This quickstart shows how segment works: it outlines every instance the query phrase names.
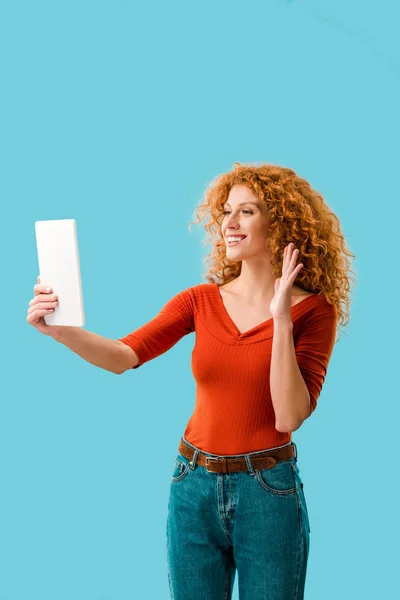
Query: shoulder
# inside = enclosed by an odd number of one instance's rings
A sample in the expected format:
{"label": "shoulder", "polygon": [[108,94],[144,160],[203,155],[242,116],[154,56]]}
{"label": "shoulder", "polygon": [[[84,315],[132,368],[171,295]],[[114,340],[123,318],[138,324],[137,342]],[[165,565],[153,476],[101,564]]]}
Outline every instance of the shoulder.
{"label": "shoulder", "polygon": [[189,298],[194,310],[201,313],[210,311],[214,305],[215,301],[215,297],[216,283],[200,283],[192,286],[188,288],[183,291],[184,297]]}
{"label": "shoulder", "polygon": [[330,304],[324,294],[318,293],[312,293],[302,302],[300,302],[295,321],[296,329],[296,333],[315,330],[326,330],[326,332],[336,328],[338,319],[338,314],[336,304]]}
{"label": "shoulder", "polygon": [[292,305],[298,305],[295,310],[296,318],[296,323],[298,330],[299,330],[317,323],[323,324],[325,319],[327,325],[333,321],[333,325],[336,325],[338,316],[336,304],[331,304],[322,292],[311,292],[300,289],[298,294],[296,290],[292,298]]}
{"label": "shoulder", "polygon": [[200,283],[195,285],[188,288],[187,289],[195,296],[196,296],[208,293],[212,288],[216,286],[216,284],[214,283]]}
{"label": "shoulder", "polygon": [[186,288],[177,293],[174,298],[187,304],[189,304],[193,307],[197,306],[202,300],[211,297],[212,288],[215,284],[204,283],[200,283]]}
{"label": "shoulder", "polygon": [[298,286],[293,285],[292,292],[292,296],[294,300],[300,300],[304,299],[308,297],[314,297],[319,304],[320,305],[331,306],[328,301],[324,293],[322,292],[314,292],[306,290]]}

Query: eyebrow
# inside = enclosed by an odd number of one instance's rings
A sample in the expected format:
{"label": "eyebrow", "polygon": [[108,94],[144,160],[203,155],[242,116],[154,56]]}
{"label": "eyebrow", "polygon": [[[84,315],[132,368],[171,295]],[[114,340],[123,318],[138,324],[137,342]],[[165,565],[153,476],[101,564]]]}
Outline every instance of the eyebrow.
{"label": "eyebrow", "polygon": [[[256,202],[252,201],[245,201],[247,202],[243,202],[238,205],[239,206],[241,206],[247,204],[253,204],[259,208],[259,206]],[[229,205],[230,206],[229,202],[226,202],[225,205]]]}

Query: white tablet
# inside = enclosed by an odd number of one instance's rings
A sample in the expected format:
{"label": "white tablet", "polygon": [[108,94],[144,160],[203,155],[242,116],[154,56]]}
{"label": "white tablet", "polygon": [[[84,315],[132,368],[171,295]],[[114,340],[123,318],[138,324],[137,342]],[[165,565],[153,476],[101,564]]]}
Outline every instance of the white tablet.
{"label": "white tablet", "polygon": [[35,225],[40,281],[40,285],[45,285],[53,289],[53,293],[58,295],[58,305],[53,313],[46,315],[44,319],[46,324],[52,325],[84,327],[84,316],[83,299],[77,236],[75,219],[64,219],[62,220],[54,220],[36,221]]}

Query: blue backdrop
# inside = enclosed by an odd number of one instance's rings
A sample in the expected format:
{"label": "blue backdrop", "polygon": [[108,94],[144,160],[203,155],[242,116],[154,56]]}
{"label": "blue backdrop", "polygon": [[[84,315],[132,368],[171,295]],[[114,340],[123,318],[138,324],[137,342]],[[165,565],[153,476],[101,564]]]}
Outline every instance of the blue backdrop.
{"label": "blue backdrop", "polygon": [[[399,125],[400,49],[397,40],[399,13],[395,0],[372,3],[338,0],[172,2],[15,0],[0,2],[1,117],[2,295],[2,357],[0,439],[0,600],[116,600],[169,598],[165,530],[170,479],[179,441],[194,407],[195,383],[189,366],[195,336],[187,336],[166,353],[138,370],[118,376],[93,366],[26,323],[26,314],[38,273],[34,224],[35,220],[75,218],[77,225],[87,329],[116,340],[153,318],[167,300],[184,288],[203,282],[204,233],[200,226],[187,229],[208,182],[238,162],[268,162],[292,168],[320,192],[339,218],[350,249],[357,256],[352,266],[357,278],[351,309],[351,322],[336,345],[316,411],[292,437],[297,444],[311,523],[311,542],[306,589],[306,600],[394,597],[398,584],[398,459],[397,426],[399,415],[397,298],[399,194],[397,182]],[[149,438],[160,451],[149,454]]]}

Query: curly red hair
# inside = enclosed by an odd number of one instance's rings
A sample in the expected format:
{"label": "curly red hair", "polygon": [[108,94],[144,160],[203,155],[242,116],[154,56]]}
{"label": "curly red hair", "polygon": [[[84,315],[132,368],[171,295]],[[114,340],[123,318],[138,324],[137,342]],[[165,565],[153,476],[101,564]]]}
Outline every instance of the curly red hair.
{"label": "curly red hair", "polygon": [[296,264],[304,264],[294,283],[305,290],[325,297],[329,303],[336,305],[338,317],[338,327],[347,325],[349,321],[350,290],[350,280],[354,280],[354,274],[350,267],[349,257],[356,257],[347,248],[338,217],[332,212],[320,193],[313,189],[307,181],[299,176],[291,169],[264,163],[259,166],[235,162],[232,171],[218,176],[208,185],[204,197],[196,209],[194,215],[198,219],[190,222],[189,231],[192,224],[199,224],[205,217],[209,217],[204,226],[207,233],[207,238],[204,243],[213,243],[212,251],[203,259],[209,264],[205,276],[209,283],[225,284],[239,276],[241,271],[241,262],[233,262],[226,258],[226,247],[221,234],[224,206],[232,187],[237,184],[245,184],[258,199],[266,203],[269,213],[269,233],[266,245],[273,257],[271,261],[274,276],[281,277],[284,247],[292,241],[299,252]]}

